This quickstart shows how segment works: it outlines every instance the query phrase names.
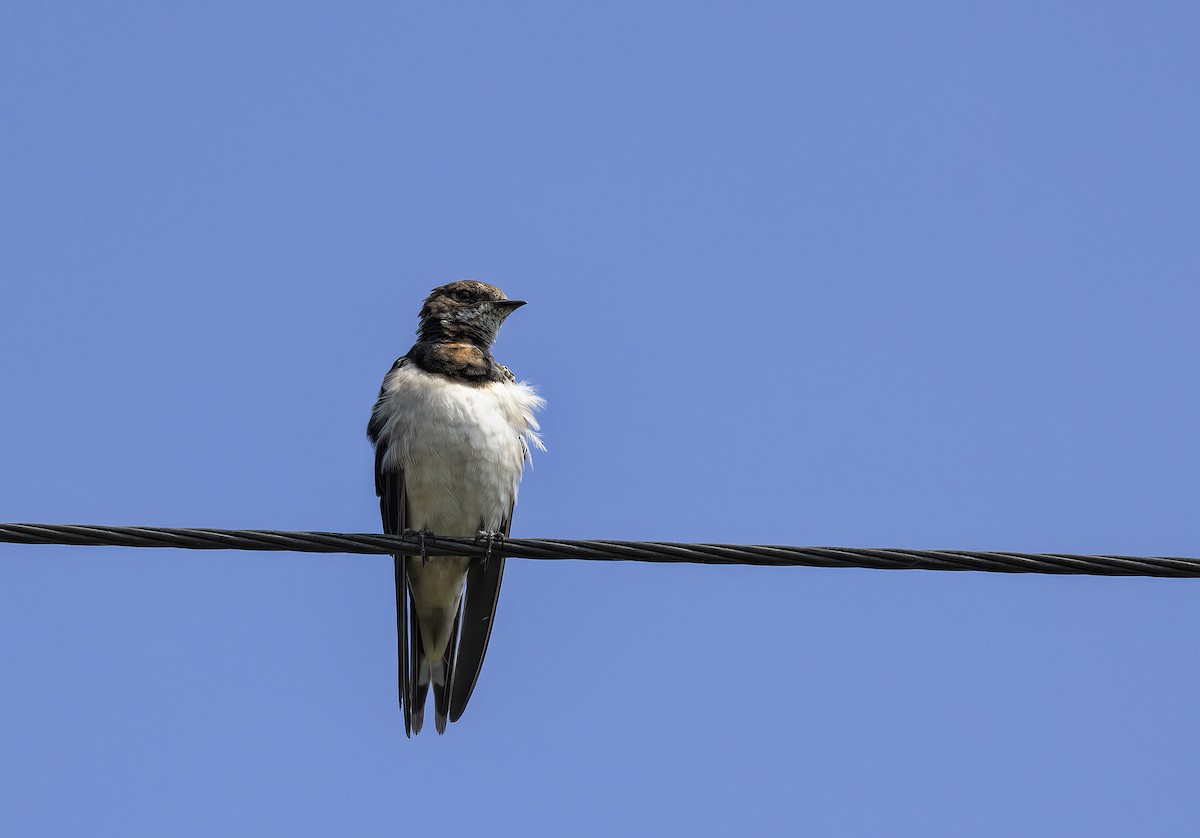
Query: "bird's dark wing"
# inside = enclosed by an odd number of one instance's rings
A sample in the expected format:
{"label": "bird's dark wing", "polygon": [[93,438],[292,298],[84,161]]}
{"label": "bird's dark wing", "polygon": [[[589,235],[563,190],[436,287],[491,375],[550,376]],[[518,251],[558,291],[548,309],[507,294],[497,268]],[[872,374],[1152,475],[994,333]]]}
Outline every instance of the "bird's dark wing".
{"label": "bird's dark wing", "polygon": [[[415,609],[411,605],[407,568],[408,556],[394,555],[398,650],[398,677],[399,699],[404,718],[406,736],[412,737],[413,729],[413,709],[416,705],[413,688],[423,652],[416,620]],[[376,489],[380,499],[380,510],[385,534],[398,535],[403,533],[409,517],[403,469],[386,469],[383,462],[386,442],[377,443],[375,472]],[[416,732],[420,731],[419,715]]]}
{"label": "bird's dark wing", "polygon": [[[449,720],[454,723],[462,716],[478,678],[491,634],[504,568],[504,559],[493,557],[485,563],[482,559],[475,559],[469,568],[459,622],[460,637],[453,666],[449,706]],[[507,537],[511,531],[512,506],[502,525],[501,532]]]}

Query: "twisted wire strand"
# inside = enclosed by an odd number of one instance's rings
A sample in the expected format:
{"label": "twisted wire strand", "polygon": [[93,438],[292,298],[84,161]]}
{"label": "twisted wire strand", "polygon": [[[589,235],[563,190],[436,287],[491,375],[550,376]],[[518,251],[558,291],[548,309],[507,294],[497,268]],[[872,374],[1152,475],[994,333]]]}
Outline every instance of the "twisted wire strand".
{"label": "twisted wire strand", "polygon": [[[801,566],[835,568],[903,569],[1186,578],[1200,578],[1200,558],[1018,553],[939,550],[871,549],[837,547],[711,544],[527,538],[512,538],[493,543],[490,554],[496,557],[559,560],[564,559],[772,566]],[[0,543],[39,544],[334,553],[420,555],[421,549],[417,537],[358,533],[34,524],[0,524]],[[488,545],[471,538],[438,537],[427,540],[427,555],[485,556]]]}

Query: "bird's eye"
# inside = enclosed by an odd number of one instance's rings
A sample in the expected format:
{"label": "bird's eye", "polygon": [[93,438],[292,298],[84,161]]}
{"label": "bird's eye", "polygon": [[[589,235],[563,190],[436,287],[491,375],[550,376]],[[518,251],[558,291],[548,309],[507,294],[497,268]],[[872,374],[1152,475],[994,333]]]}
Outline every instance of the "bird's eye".
{"label": "bird's eye", "polygon": [[470,300],[472,296],[470,292],[466,290],[461,289],[454,292],[454,297],[460,301],[466,301]]}

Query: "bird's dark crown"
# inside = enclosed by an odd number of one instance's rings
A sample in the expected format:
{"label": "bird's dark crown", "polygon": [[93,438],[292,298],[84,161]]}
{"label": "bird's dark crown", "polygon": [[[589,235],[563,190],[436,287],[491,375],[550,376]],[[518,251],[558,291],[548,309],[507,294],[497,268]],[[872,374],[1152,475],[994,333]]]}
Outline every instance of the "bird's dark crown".
{"label": "bird's dark crown", "polygon": [[482,282],[466,280],[450,283],[434,289],[424,302],[419,317],[418,342],[469,343],[484,349],[490,347],[504,319],[516,307],[500,289]]}

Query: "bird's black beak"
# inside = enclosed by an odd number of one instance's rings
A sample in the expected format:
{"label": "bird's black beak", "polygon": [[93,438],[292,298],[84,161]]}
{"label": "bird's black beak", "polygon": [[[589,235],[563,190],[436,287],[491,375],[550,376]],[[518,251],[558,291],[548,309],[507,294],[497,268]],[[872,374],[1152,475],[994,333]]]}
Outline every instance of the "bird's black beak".
{"label": "bird's black beak", "polygon": [[507,309],[510,312],[526,304],[526,301],[520,300],[502,300],[500,301],[495,301],[494,305],[498,307]]}

